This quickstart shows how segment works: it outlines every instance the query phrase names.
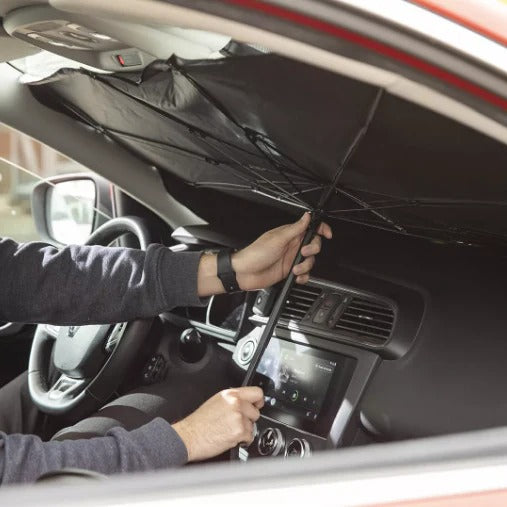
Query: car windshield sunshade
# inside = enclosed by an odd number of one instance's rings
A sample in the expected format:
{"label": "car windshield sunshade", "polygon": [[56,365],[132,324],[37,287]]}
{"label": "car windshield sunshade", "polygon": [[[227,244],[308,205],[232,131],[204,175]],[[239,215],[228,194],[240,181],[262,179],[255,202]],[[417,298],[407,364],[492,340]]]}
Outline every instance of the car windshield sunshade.
{"label": "car windshield sunshade", "polygon": [[82,70],[61,71],[47,80],[31,85],[34,93],[42,102],[72,115],[184,183],[199,188],[209,188],[263,203],[272,203],[288,209],[307,209],[328,219],[352,222],[401,234],[472,246],[507,246],[507,151],[504,145],[452,120],[384,92],[377,87],[272,54],[255,54],[229,57],[214,61],[185,61],[173,58],[166,62],[155,62],[139,75],[105,75]]}

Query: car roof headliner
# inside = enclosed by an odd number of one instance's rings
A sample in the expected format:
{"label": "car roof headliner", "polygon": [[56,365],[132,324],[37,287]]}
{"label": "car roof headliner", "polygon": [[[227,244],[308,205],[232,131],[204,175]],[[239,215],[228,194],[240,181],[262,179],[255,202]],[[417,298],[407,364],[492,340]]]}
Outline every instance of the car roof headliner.
{"label": "car roof headliner", "polygon": [[5,17],[6,14],[16,9],[33,5],[47,5],[49,4],[48,0],[0,0],[0,62],[4,62],[27,56],[35,53],[40,50],[35,47],[30,45],[20,40],[13,38],[4,31],[1,18]]}

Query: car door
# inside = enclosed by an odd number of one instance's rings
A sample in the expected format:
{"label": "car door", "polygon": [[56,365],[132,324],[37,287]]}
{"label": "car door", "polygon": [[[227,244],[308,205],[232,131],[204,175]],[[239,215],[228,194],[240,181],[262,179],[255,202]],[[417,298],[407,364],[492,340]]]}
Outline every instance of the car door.
{"label": "car door", "polygon": [[[63,156],[56,151],[18,132],[0,124],[0,238],[9,237],[18,242],[38,241],[42,240],[36,228],[31,206],[31,196],[34,187],[42,180],[71,173],[91,173],[85,167]],[[32,339],[34,326],[21,323],[0,322],[0,386],[8,382],[26,368]]]}

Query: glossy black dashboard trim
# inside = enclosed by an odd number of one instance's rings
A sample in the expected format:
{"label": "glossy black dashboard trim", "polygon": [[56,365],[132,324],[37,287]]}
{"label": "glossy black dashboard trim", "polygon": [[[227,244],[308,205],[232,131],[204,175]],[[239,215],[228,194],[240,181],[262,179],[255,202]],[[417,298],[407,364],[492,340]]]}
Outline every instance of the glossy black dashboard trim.
{"label": "glossy black dashboard trim", "polygon": [[[349,276],[348,283],[338,283],[316,278],[311,278],[307,285],[324,289],[333,290],[384,302],[394,309],[395,317],[391,338],[384,344],[378,345],[348,335],[336,329],[329,329],[303,321],[296,322],[281,318],[278,325],[293,331],[299,331],[330,340],[341,342],[365,349],[374,351],[387,359],[395,359],[404,355],[413,343],[417,335],[425,310],[425,297],[414,289],[352,271],[344,270],[339,277],[342,281],[346,272]],[[267,318],[255,315],[250,319],[257,324],[265,324]],[[357,290],[356,286],[365,287]]]}
{"label": "glossy black dashboard trim", "polygon": [[[357,364],[351,377],[342,402],[337,412],[332,424],[331,429],[326,439],[326,448],[335,448],[341,445],[348,425],[374,372],[381,360],[378,354],[373,352],[361,349],[340,343],[327,340],[314,336],[300,332],[291,331],[286,329],[276,328],[273,336],[312,347],[348,356],[357,360]],[[250,364],[249,369],[256,368],[256,364]],[[309,433],[298,429],[302,434]],[[279,426],[287,426],[279,422]]]}

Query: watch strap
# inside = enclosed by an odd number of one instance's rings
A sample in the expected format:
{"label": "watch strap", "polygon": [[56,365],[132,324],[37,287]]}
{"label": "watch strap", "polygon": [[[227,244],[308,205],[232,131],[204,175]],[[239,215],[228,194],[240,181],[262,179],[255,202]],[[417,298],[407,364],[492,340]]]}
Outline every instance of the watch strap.
{"label": "watch strap", "polygon": [[218,252],[217,259],[217,276],[221,281],[224,288],[227,293],[241,291],[237,281],[236,274],[232,266],[232,261],[231,257],[232,251],[229,249],[223,249]]}

